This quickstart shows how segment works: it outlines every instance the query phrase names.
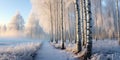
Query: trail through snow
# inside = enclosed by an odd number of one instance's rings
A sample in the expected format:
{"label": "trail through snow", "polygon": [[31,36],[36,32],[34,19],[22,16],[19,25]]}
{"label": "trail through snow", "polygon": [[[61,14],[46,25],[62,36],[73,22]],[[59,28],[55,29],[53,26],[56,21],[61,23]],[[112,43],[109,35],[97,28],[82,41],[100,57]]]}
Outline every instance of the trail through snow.
{"label": "trail through snow", "polygon": [[71,54],[61,50],[56,49],[52,46],[50,45],[48,41],[43,41],[43,45],[42,46],[37,53],[37,57],[36,55],[35,60],[78,60],[76,58],[72,57],[72,55]]}

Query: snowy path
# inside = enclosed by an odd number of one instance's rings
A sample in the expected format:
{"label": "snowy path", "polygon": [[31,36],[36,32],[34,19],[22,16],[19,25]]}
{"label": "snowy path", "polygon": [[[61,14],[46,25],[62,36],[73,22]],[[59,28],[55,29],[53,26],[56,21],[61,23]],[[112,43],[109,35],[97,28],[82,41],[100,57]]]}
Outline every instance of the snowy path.
{"label": "snowy path", "polygon": [[72,58],[72,54],[71,56],[69,53],[67,53],[64,51],[56,49],[49,44],[49,42],[44,41],[42,46],[38,52],[36,53],[38,53],[36,57],[35,56],[35,60],[76,60],[73,56]]}

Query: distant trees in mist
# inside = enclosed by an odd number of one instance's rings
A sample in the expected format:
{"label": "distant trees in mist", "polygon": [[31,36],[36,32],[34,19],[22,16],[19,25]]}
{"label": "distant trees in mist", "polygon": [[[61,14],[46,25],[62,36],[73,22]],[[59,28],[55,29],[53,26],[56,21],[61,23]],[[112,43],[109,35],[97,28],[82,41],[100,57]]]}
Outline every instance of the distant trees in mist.
{"label": "distant trees in mist", "polygon": [[43,31],[40,25],[39,24],[39,20],[38,20],[36,15],[31,13],[28,18],[27,22],[25,24],[25,22],[21,14],[17,11],[16,13],[9,22],[8,24],[0,25],[0,36],[8,35],[11,34],[9,35],[15,34],[16,35],[20,33],[21,35],[32,38],[40,38],[40,36],[43,36]]}
{"label": "distant trees in mist", "polygon": [[7,30],[11,30],[22,31],[24,30],[24,23],[25,23],[23,18],[18,11],[17,13],[16,11],[15,17],[14,15],[8,25]]}
{"label": "distant trees in mist", "polygon": [[30,37],[40,37],[40,35],[42,32],[43,31],[39,24],[39,19],[38,21],[37,16],[31,13],[29,17],[25,26],[25,30],[24,30],[26,35]]}

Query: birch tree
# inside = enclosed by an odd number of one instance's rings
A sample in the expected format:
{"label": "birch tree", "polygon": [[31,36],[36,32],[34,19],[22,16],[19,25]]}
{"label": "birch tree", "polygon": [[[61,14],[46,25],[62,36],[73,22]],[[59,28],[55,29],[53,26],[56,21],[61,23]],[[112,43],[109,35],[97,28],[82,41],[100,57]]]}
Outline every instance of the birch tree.
{"label": "birch tree", "polygon": [[86,9],[87,21],[87,56],[90,60],[90,58],[92,54],[92,20],[91,7],[91,0],[86,0]]}
{"label": "birch tree", "polygon": [[81,28],[80,17],[80,9],[79,2],[81,1],[77,0],[76,1],[76,17],[77,15],[76,24],[76,30],[77,38],[76,36],[77,44],[77,52],[80,52],[82,50],[81,43],[81,31],[80,26]]}
{"label": "birch tree", "polygon": [[63,31],[63,18],[64,20],[63,15],[64,17],[63,10],[64,12],[63,5],[63,1],[65,0],[61,0],[61,49],[65,49],[64,42],[64,38],[63,34],[64,36]]}

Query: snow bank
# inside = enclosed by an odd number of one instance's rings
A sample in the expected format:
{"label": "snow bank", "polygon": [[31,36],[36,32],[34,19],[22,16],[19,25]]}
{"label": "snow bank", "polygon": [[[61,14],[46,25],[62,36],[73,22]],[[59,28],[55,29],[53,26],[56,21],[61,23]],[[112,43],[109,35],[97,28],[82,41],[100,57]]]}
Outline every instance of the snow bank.
{"label": "snow bank", "polygon": [[14,46],[15,45],[7,46],[1,46],[0,49],[0,60],[33,60],[33,56],[34,57],[36,52],[39,48],[40,47],[40,43],[32,42],[27,42],[29,43],[24,43],[18,44]]}

